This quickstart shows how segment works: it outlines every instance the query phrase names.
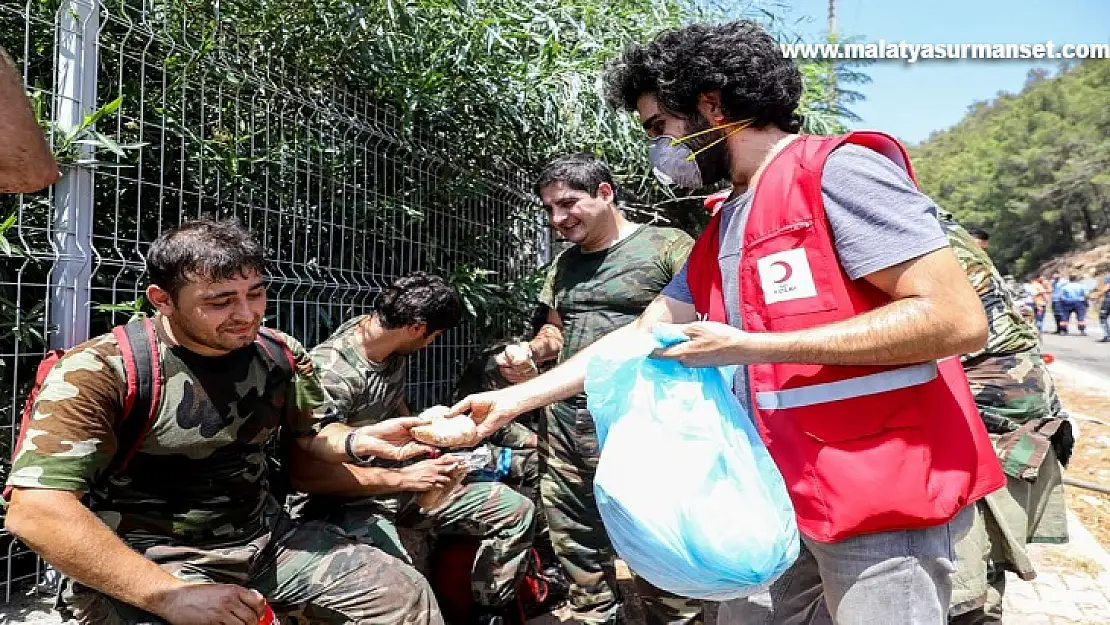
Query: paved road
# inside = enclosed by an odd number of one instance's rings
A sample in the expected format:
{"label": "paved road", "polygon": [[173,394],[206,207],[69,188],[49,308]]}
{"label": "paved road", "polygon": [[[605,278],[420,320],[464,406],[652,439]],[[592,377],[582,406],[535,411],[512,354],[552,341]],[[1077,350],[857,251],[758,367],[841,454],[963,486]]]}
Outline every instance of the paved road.
{"label": "paved road", "polygon": [[1075,333],[1074,328],[1070,335],[1056,335],[1046,331],[1043,335],[1043,350],[1052,354],[1058,359],[1071,365],[1082,368],[1101,375],[1110,378],[1110,343],[1101,343],[1097,341],[1103,336],[1101,331],[1095,323],[1090,329],[1087,336],[1081,336]]}

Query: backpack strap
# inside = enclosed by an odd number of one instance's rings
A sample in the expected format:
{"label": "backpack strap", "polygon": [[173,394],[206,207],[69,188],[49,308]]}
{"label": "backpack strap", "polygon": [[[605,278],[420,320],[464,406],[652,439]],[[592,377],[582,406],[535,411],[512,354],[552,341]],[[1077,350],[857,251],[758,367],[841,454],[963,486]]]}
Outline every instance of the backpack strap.
{"label": "backpack strap", "polygon": [[[156,417],[164,383],[156,333],[151,319],[143,319],[113,328],[112,332],[117,342],[123,360],[127,386],[122,414],[114,429],[117,439],[117,451],[105,474],[110,475],[122,472],[136,452]],[[34,383],[24,407],[18,443],[13,450],[13,462],[21,446],[32,416],[35,403],[45,378],[67,351],[58,349],[48,352],[38,366]],[[10,497],[11,487],[6,487],[3,492],[4,500]]]}
{"label": "backpack strap", "polygon": [[117,441],[117,451],[105,475],[117,474],[124,471],[156,419],[164,384],[158,341],[152,319],[144,318],[112,329],[122,354],[127,380],[127,390],[123,414],[115,429]]}
{"label": "backpack strap", "polygon": [[[47,352],[38,365],[32,387],[25,402],[17,441],[12,450],[12,463],[16,458],[21,448],[32,418],[34,406],[43,383],[49,373],[65,354],[67,350],[56,349]],[[5,486],[2,495],[3,499],[9,501],[13,486]]]}

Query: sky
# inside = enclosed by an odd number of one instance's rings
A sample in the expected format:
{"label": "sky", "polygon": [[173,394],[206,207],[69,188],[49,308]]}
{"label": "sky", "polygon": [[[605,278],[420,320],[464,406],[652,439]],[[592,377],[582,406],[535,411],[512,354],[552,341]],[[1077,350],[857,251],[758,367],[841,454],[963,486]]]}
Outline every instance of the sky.
{"label": "sky", "polygon": [[[867,42],[948,43],[1041,43],[1051,40],[1058,50],[1065,43],[1110,43],[1110,0],[837,0],[837,28],[841,37],[857,35]],[[867,99],[850,108],[863,119],[853,127],[883,130],[913,144],[925,139],[930,133],[956,125],[973,102],[992,99],[1000,92],[1019,92],[1036,61],[1008,60],[919,60],[913,65],[900,60],[879,60],[863,69],[874,81],[859,88]],[[803,35],[803,42],[822,43],[827,31],[828,0],[770,0],[766,3],[779,5],[773,11],[803,21],[792,27]],[[1058,61],[1042,61],[1040,66],[1055,72]]]}

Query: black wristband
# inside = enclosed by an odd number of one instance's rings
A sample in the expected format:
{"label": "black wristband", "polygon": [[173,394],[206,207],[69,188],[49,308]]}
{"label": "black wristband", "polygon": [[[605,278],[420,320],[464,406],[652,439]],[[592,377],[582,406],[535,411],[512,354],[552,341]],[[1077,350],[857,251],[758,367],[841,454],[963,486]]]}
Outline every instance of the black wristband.
{"label": "black wristband", "polygon": [[373,461],[374,457],[372,456],[365,458],[358,457],[353,448],[354,440],[357,434],[357,429],[352,429],[345,438],[345,452],[349,459],[350,463],[359,466],[364,466],[368,465]]}

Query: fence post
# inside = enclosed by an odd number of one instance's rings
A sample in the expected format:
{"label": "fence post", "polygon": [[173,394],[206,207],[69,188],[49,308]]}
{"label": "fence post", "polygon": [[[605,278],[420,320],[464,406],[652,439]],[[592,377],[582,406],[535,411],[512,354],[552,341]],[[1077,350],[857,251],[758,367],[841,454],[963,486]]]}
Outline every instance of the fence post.
{"label": "fence post", "polygon": [[[53,349],[70,347],[87,339],[89,332],[93,213],[94,207],[94,175],[91,167],[74,164],[64,169],[64,175],[55,186],[52,239],[57,255],[50,279],[50,323],[57,330],[51,335],[50,344]],[[96,110],[98,56],[99,0],[63,0],[57,14],[57,54],[55,74],[55,120],[59,132],[68,133],[80,127],[86,116]],[[86,145],[78,145],[79,159],[92,157],[92,148]]]}

